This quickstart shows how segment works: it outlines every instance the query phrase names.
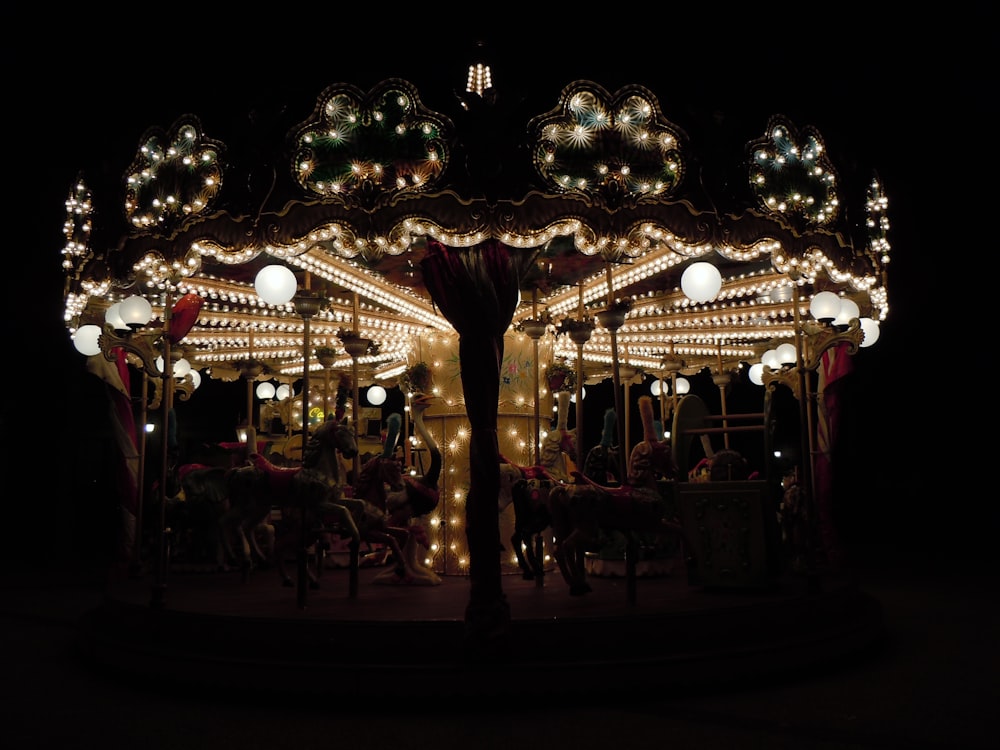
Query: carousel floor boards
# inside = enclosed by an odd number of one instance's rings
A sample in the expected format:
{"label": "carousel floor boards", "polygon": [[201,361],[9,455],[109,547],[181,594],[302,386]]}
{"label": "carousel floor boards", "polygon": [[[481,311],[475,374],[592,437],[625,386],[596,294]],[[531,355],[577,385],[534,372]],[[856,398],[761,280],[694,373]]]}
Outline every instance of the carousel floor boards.
{"label": "carousel floor boards", "polygon": [[349,574],[344,568],[324,571],[319,589],[309,589],[301,607],[297,587],[283,587],[273,570],[255,571],[245,583],[238,572],[170,574],[160,607],[151,607],[151,577],[128,578],[110,583],[103,601],[81,624],[80,645],[85,656],[101,665],[133,675],[211,689],[359,695],[383,695],[399,679],[415,679],[430,694],[538,694],[658,690],[664,692],[709,689],[831,665],[879,640],[883,636],[882,607],[845,574],[790,578],[765,589],[729,590],[691,586],[682,570],[663,576],[637,578],[631,599],[625,577],[590,576],[591,594],[572,597],[557,571],[546,575],[541,584],[511,574],[502,579],[512,621],[505,655],[489,660],[471,658],[465,651],[465,611],[469,595],[469,578],[446,575],[438,586],[401,586],[372,582],[381,568],[361,569],[357,597],[349,597]]}

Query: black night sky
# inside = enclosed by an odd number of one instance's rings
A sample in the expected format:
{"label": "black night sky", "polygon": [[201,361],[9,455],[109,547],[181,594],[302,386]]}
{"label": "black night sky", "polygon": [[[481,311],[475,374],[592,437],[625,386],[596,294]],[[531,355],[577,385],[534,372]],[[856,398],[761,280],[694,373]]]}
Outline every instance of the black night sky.
{"label": "black night sky", "polygon": [[[957,306],[936,324],[927,306],[952,300],[951,285],[965,286],[944,263],[971,260],[990,213],[970,210],[972,194],[958,174],[989,142],[974,133],[988,119],[987,67],[941,54],[935,46],[862,21],[826,19],[837,28],[776,28],[773,17],[726,31],[681,33],[678,19],[635,18],[621,35],[597,18],[581,33],[526,38],[525,26],[507,37],[494,32],[486,48],[499,95],[536,114],[551,107],[566,83],[587,78],[613,91],[627,84],[643,84],[657,96],[665,116],[694,134],[700,122],[742,128],[777,113],[819,129],[830,149],[880,174],[889,198],[891,258],[888,277],[890,311],[877,344],[854,359],[839,509],[849,537],[860,543],[927,547],[931,554],[969,550],[964,533],[976,538],[998,518],[981,494],[952,492],[974,465],[989,423],[967,433],[968,416],[985,413],[980,400],[992,397],[982,378],[987,361],[959,359],[971,351]],[[152,126],[167,128],[182,114],[193,113],[223,141],[250,117],[261,127],[285,128],[306,118],[323,88],[345,80],[365,90],[387,77],[405,78],[416,85],[426,106],[444,111],[453,90],[461,87],[481,29],[447,37],[425,16],[420,27],[396,23],[364,40],[330,28],[322,38],[302,42],[303,28],[279,35],[264,18],[254,35],[235,39],[235,25],[186,39],[173,28],[151,38],[129,40],[62,26],[41,60],[12,59],[11,47],[5,48],[7,143],[16,167],[7,174],[7,291],[4,302],[10,340],[2,425],[6,476],[27,481],[11,500],[11,484],[5,493],[23,529],[53,528],[52,517],[97,534],[97,545],[108,543],[114,528],[114,504],[100,475],[103,414],[102,392],[70,341],[62,320],[63,277],[60,265],[65,198],[79,171],[93,184],[99,212],[118,222],[117,207],[101,203],[100,185],[119,182],[145,129]],[[213,384],[212,400],[225,420],[225,441],[246,401],[242,384]],[[977,374],[961,391],[941,388],[964,370]],[[985,522],[969,533],[955,518],[979,513]],[[36,544],[36,533],[24,533],[26,550]],[[659,41],[636,39],[652,27]]]}

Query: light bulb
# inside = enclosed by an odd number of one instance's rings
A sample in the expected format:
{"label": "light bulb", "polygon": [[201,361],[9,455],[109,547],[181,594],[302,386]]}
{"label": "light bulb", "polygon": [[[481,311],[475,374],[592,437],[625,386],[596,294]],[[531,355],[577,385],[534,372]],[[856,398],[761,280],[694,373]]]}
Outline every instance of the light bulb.
{"label": "light bulb", "polygon": [[73,337],[73,345],[82,355],[91,356],[101,353],[101,349],[98,343],[98,338],[101,333],[101,329],[98,325],[89,324],[80,327]]}
{"label": "light bulb", "polygon": [[279,265],[270,265],[260,269],[255,278],[255,288],[260,298],[269,304],[280,305],[291,301],[295,294],[297,287],[297,282],[294,274],[287,266]]}
{"label": "light bulb", "polygon": [[721,289],[722,280],[719,270],[711,263],[701,261],[692,264],[685,269],[681,278],[681,286],[684,294],[694,302],[706,302],[715,298]]}

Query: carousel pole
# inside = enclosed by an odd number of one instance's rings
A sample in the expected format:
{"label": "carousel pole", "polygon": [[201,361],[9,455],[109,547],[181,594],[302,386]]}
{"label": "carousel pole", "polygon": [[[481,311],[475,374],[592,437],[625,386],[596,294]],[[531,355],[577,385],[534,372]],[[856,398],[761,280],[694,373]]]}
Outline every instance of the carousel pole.
{"label": "carousel pole", "polygon": [[729,375],[723,371],[722,348],[721,340],[717,345],[717,363],[718,371],[713,380],[720,390],[720,398],[722,422],[724,447],[726,449],[730,449],[730,441],[728,429],[726,393],[726,389],[730,381]]}
{"label": "carousel pole", "polygon": [[539,356],[539,340],[545,332],[546,326],[538,317],[538,288],[532,290],[532,319],[524,322],[523,327],[526,333],[533,341],[533,351],[534,399],[534,423],[532,447],[530,461],[532,465],[538,465],[540,461],[540,377]]}
{"label": "carousel pole", "polygon": [[[311,320],[321,309],[321,297],[310,290],[310,276],[308,271],[305,276],[305,289],[293,296],[295,311],[303,318],[303,371],[301,395],[302,399],[302,458],[304,461],[309,438],[310,361],[311,349]],[[304,492],[300,507],[300,535],[297,558],[297,606],[301,609],[306,608],[308,587],[307,550],[308,533],[307,526],[307,500]]]}
{"label": "carousel pole", "polygon": [[[626,456],[628,452],[626,425],[626,414],[620,375],[620,365],[617,341],[617,332],[625,320],[626,308],[616,308],[614,304],[613,291],[613,276],[610,263],[606,263],[606,280],[608,289],[607,310],[599,316],[601,324],[610,331],[613,368],[612,370],[615,396],[615,410],[618,416],[616,423],[620,449],[618,453],[618,470],[623,484],[627,483],[626,464]],[[627,595],[629,602],[634,602],[636,570],[638,554],[638,545],[634,535],[626,534],[625,561],[627,585]]]}
{"label": "carousel pole", "polygon": [[[353,292],[353,300],[352,331],[353,335],[352,340],[349,344],[345,341],[345,348],[348,354],[352,357],[353,401],[352,418],[356,436],[360,437],[361,433],[360,426],[360,400],[359,367],[358,358],[367,351],[369,340],[359,338],[359,299],[358,292]],[[360,477],[360,455],[356,454],[353,460],[354,478]]]}
{"label": "carousel pole", "polygon": [[137,501],[135,527],[135,534],[133,544],[131,570],[133,576],[141,576],[142,566],[142,548],[144,491],[145,475],[146,451],[147,446],[145,425],[147,417],[148,376],[144,370],[142,374],[141,399],[138,427],[138,457],[137,482]]}
{"label": "carousel pole", "polygon": [[806,556],[811,585],[818,585],[813,577],[816,571],[816,556],[819,544],[819,531],[818,506],[814,481],[813,425],[810,390],[805,363],[804,346],[800,306],[800,296],[798,284],[793,285],[794,344],[796,351],[796,370],[798,389],[800,396],[799,408],[800,448],[801,456],[799,464],[802,470],[801,486],[806,488],[807,508],[807,525],[808,543]]}
{"label": "carousel pole", "polygon": [[611,263],[606,263],[606,279],[608,288],[607,311],[602,317],[601,323],[610,331],[613,368],[612,372],[615,396],[615,409],[619,417],[616,424],[620,449],[618,453],[619,467],[619,476],[624,480],[626,476],[625,469],[627,449],[626,428],[626,413],[621,385],[620,368],[617,340],[617,332],[624,322],[625,316],[624,311],[619,313],[612,309],[614,305],[613,290],[613,277]]}
{"label": "carousel pole", "polygon": [[169,284],[165,292],[163,317],[162,344],[163,370],[161,374],[163,389],[161,452],[160,498],[157,531],[157,551],[155,563],[150,606],[154,609],[162,609],[165,603],[168,556],[166,528],[167,483],[169,471],[169,431],[170,416],[173,406],[174,383],[171,351],[170,330],[172,297]]}
{"label": "carousel pole", "polygon": [[[577,345],[576,380],[576,421],[575,425],[576,447],[576,455],[575,459],[577,468],[582,470],[584,463],[583,399],[582,392],[585,377],[584,373],[583,352],[584,344],[590,339],[590,329],[584,329],[573,339]],[[585,318],[584,295],[584,289],[582,281],[579,286],[579,313],[581,322]],[[586,338],[582,334],[586,332]]]}

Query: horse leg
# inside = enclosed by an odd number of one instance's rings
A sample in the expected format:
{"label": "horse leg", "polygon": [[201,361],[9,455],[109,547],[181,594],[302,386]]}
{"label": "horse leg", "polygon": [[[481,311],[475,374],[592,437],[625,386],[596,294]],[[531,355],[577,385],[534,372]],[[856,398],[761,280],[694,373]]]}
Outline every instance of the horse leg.
{"label": "horse leg", "polygon": [[[296,587],[296,581],[288,573],[286,562],[286,558],[290,550],[295,550],[297,556],[301,554],[306,554],[306,548],[311,545],[306,541],[304,548],[301,538],[301,526],[291,525],[275,538],[273,557],[283,587]],[[315,571],[307,568],[308,586],[313,589],[319,589],[319,581]],[[315,534],[310,537],[316,539]]]}
{"label": "horse leg", "polygon": [[438,585],[442,582],[440,576],[423,562],[422,549],[426,548],[425,544],[427,537],[426,532],[418,519],[411,519],[408,529],[409,533],[407,538],[403,545],[404,562],[415,584]]}
{"label": "horse leg", "polygon": [[592,589],[586,581],[585,568],[583,563],[584,553],[583,536],[578,528],[573,530],[561,543],[558,559],[563,576],[569,586],[571,596],[578,596],[588,594]]}
{"label": "horse leg", "polygon": [[[375,576],[373,583],[403,584],[416,582],[416,578],[410,570],[402,551],[402,547],[396,534],[388,532],[374,532],[369,535],[370,540],[383,542],[389,546],[393,554],[395,563],[392,569],[383,571]],[[399,529],[405,533],[409,534],[405,530]]]}
{"label": "horse leg", "polygon": [[[253,553],[260,562],[262,566],[267,566],[271,564],[273,560],[275,543],[275,530],[274,526],[266,521],[262,521],[255,526],[250,536]],[[264,538],[264,545],[262,548],[260,542],[260,537]]]}
{"label": "horse leg", "polygon": [[525,580],[533,580],[535,577],[535,564],[527,559],[525,551],[525,545],[528,549],[528,554],[533,554],[530,545],[530,538],[527,542],[522,541],[523,535],[519,530],[515,530],[510,540],[522,572],[522,578]]}

